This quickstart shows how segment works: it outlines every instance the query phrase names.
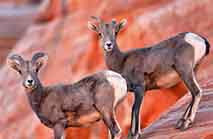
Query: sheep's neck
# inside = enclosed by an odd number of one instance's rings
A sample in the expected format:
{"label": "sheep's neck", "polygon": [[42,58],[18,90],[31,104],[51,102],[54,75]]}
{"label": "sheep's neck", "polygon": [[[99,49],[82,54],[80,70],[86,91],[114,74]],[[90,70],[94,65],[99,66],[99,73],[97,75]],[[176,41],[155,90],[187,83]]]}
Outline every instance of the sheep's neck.
{"label": "sheep's neck", "polygon": [[26,90],[28,97],[29,102],[34,112],[38,113],[40,109],[40,105],[43,97],[44,92],[43,92],[44,90],[41,84],[39,83],[36,88],[32,90],[26,89]]}
{"label": "sheep's neck", "polygon": [[118,47],[116,43],[116,46],[113,50],[109,52],[105,52],[105,58],[106,64],[109,69],[117,72],[121,72],[122,66],[123,66],[123,62],[125,58],[125,57],[124,53],[121,52]]}

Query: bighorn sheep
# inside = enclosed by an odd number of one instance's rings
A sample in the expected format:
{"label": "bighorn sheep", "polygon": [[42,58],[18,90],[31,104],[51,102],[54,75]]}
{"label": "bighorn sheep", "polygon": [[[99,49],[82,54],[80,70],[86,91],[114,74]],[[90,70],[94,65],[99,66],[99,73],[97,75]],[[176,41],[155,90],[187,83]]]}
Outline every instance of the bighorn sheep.
{"label": "bighorn sheep", "polygon": [[126,96],[127,92],[127,85],[125,79],[119,74],[109,70],[100,72],[86,77],[79,81],[73,84],[50,86],[44,87],[40,81],[37,75],[39,70],[43,66],[47,59],[47,55],[43,53],[39,52],[33,56],[31,61],[25,60],[19,55],[13,55],[7,58],[7,63],[22,76],[23,81],[23,85],[27,94],[31,107],[38,117],[43,124],[54,130],[55,139],[59,139],[63,136],[63,132],[65,128],[70,127],[78,127],[87,126],[97,121],[102,119],[108,128],[111,134],[111,138],[115,138],[119,137],[121,131],[119,126],[116,120],[115,113],[115,109],[119,102]]}
{"label": "bighorn sheep", "polygon": [[140,122],[139,118],[140,108],[143,98],[145,91],[153,89],[166,88],[172,87],[182,80],[191,93],[192,97],[192,100],[182,117],[177,123],[176,127],[179,129],[184,130],[190,127],[194,120],[195,116],[202,94],[202,92],[195,78],[195,68],[209,52],[210,50],[210,45],[206,39],[200,35],[193,33],[189,32],[181,33],[175,36],[161,42],[148,48],[144,48],[133,50],[126,52],[121,52],[117,44],[116,39],[119,32],[125,25],[127,21],[124,19],[118,23],[114,20],[108,24],[99,18],[95,17],[91,17],[97,21],[98,21],[98,25],[88,22],[88,27],[99,35],[105,54],[105,60],[106,64],[109,69],[119,73],[126,79],[128,86],[128,91],[134,91],[135,99],[132,110],[132,115],[130,137],[138,138],[140,133]]}

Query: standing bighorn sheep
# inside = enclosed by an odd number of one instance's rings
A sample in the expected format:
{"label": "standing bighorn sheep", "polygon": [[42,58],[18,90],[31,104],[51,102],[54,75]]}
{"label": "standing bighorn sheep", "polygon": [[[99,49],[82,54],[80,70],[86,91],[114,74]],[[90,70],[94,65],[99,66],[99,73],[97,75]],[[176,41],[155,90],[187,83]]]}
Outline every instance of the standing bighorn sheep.
{"label": "standing bighorn sheep", "polygon": [[77,82],[73,84],[63,85],[50,86],[44,87],[37,76],[38,72],[47,60],[47,56],[43,53],[37,53],[33,56],[31,61],[25,60],[19,55],[12,55],[7,59],[7,63],[22,76],[23,80],[23,85],[27,94],[30,104],[33,110],[36,114],[42,123],[50,128],[53,128],[54,132],[55,139],[60,139],[63,135],[64,129],[70,127],[78,127],[87,126],[97,121],[102,119],[108,128],[110,132],[113,139],[119,136],[121,131],[119,126],[116,120],[115,113],[115,108],[120,101],[127,95],[127,85],[125,79],[119,74],[112,71],[104,71],[88,76]]}
{"label": "standing bighorn sheep", "polygon": [[140,133],[140,122],[139,118],[140,108],[143,98],[145,91],[153,89],[166,88],[172,87],[178,83],[182,80],[191,93],[192,97],[192,101],[188,106],[183,116],[177,123],[176,128],[184,130],[190,127],[194,120],[195,116],[202,94],[202,92],[195,78],[195,72],[194,70],[198,64],[210,51],[210,45],[207,40],[203,37],[197,34],[189,32],[181,33],[176,36],[170,38],[148,48],[144,48],[133,50],[126,52],[122,52],[119,48],[116,41],[117,35],[119,32],[125,25],[127,21],[123,20],[118,23],[113,19],[111,23],[106,23],[102,20],[96,17],[91,17],[97,21],[98,21],[98,26],[88,21],[88,27],[99,35],[105,54],[105,60],[106,64],[109,69],[119,73],[126,79],[128,86],[128,91],[134,91],[135,99],[132,110],[131,130],[129,135],[134,138],[138,138]]}

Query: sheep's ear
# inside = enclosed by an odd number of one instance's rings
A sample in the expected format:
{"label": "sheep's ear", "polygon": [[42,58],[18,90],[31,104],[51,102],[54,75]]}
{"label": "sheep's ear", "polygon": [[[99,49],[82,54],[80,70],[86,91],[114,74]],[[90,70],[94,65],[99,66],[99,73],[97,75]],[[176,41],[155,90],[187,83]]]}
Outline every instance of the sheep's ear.
{"label": "sheep's ear", "polygon": [[21,67],[24,61],[22,57],[18,55],[14,54],[15,55],[8,56],[7,61],[7,65],[8,65],[15,70],[21,74]]}
{"label": "sheep's ear", "polygon": [[118,32],[123,28],[124,28],[127,23],[127,20],[126,19],[122,19],[117,25],[116,30],[116,32]]}
{"label": "sheep's ear", "polygon": [[37,52],[39,53],[34,54],[32,58],[32,63],[35,67],[37,72],[39,71],[42,66],[46,65],[48,59],[48,55],[42,52]]}
{"label": "sheep's ear", "polygon": [[99,32],[98,27],[94,24],[89,21],[88,22],[88,28],[91,30],[96,32],[97,34]]}

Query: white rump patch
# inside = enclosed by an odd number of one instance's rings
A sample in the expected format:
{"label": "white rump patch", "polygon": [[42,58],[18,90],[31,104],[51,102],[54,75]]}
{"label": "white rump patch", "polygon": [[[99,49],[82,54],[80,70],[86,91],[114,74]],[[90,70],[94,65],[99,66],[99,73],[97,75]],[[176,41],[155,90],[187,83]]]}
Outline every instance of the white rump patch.
{"label": "white rump patch", "polygon": [[114,106],[116,106],[118,102],[124,98],[127,94],[127,84],[125,79],[119,74],[115,72],[108,70],[103,72],[109,82],[113,87],[115,91],[114,94],[115,97]]}
{"label": "white rump patch", "polygon": [[61,139],[65,139],[66,137],[65,133],[64,132],[61,138]]}
{"label": "white rump patch", "polygon": [[201,37],[198,35],[194,33],[187,33],[184,38],[187,43],[191,44],[194,48],[195,54],[195,58],[194,56],[195,60],[195,64],[196,63],[204,56],[206,51],[206,47],[205,40]]}

